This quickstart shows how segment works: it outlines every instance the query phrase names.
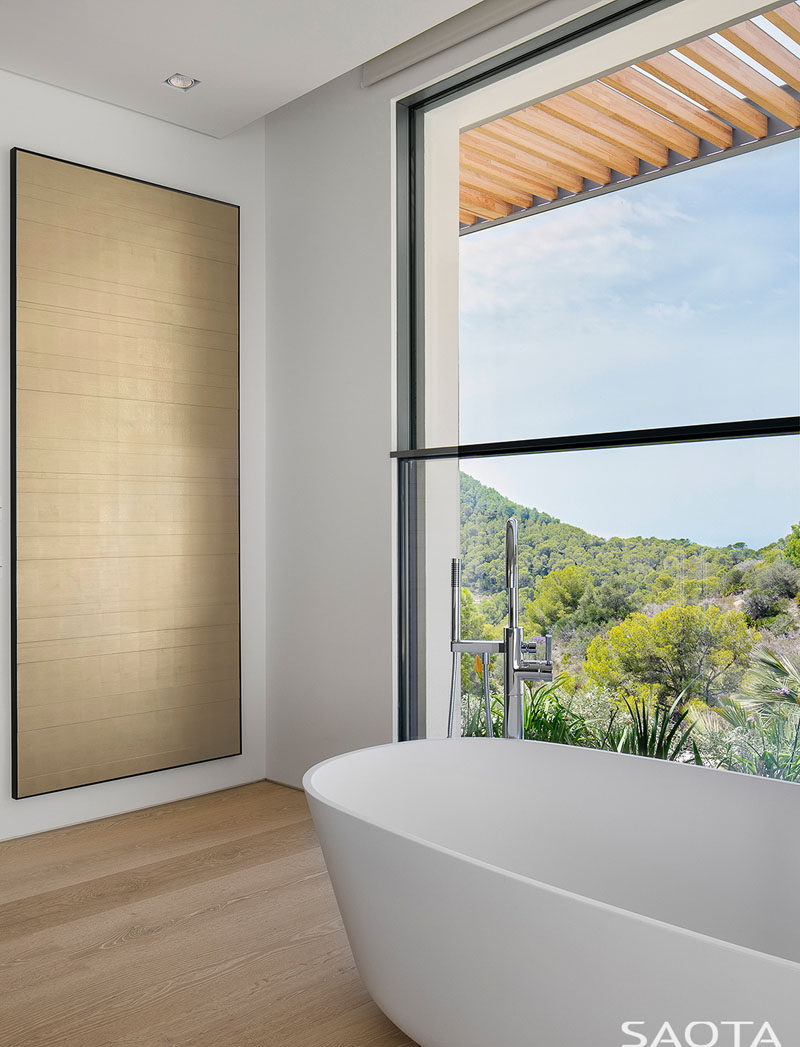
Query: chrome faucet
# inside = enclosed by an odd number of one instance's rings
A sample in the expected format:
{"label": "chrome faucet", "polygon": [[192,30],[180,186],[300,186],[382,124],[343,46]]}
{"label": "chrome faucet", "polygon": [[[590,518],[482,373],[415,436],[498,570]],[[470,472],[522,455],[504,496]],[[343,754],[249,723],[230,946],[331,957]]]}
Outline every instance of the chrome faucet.
{"label": "chrome faucet", "polygon": [[[523,680],[536,680],[546,682],[552,680],[552,635],[535,637],[526,642],[519,621],[518,540],[518,521],[512,517],[507,521],[505,538],[506,586],[508,593],[508,625],[504,628],[503,641],[471,640],[461,638],[460,592],[461,588],[461,559],[452,559],[451,572],[451,638],[452,666],[448,737],[460,736],[461,689],[460,684],[460,661],[463,653],[481,656],[487,736],[492,736],[491,703],[489,688],[489,661],[492,654],[504,654],[504,737],[521,739],[523,735]],[[544,647],[544,658],[534,656]]]}

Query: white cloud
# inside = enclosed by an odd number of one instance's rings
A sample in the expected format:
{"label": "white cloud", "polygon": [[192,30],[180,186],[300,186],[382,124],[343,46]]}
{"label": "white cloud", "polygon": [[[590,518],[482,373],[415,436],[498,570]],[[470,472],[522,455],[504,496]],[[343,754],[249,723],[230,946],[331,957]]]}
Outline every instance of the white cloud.
{"label": "white cloud", "polygon": [[647,305],[644,310],[645,314],[659,321],[676,322],[684,322],[690,320],[697,315],[695,310],[685,299],[679,303],[656,302]]}

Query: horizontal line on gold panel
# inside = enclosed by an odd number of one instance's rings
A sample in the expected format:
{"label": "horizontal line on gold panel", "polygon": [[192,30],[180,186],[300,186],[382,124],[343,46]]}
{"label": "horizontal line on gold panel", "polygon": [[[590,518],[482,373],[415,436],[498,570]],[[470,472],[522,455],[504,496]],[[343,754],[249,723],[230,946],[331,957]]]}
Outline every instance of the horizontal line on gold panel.
{"label": "horizontal line on gold panel", "polygon": [[[239,696],[237,692],[235,695],[194,704],[182,704],[159,707],[158,712],[168,712],[180,709],[198,709],[225,704],[239,703]],[[40,731],[54,730],[58,727],[75,725],[85,722],[95,722],[78,720],[63,724],[54,724],[47,727],[36,728],[28,731],[20,731],[19,734],[34,734]],[[98,719],[105,720],[118,719],[122,720],[143,715],[143,712],[157,710],[145,710],[126,713],[118,713],[107,716],[98,717]],[[238,693],[238,682],[235,678],[230,681]]]}
{"label": "horizontal line on gold panel", "polygon": [[[170,396],[145,395],[145,390],[137,390],[138,395],[134,396],[131,391],[119,391],[118,396],[107,393],[91,392],[85,387],[65,390],[52,387],[60,383],[52,380],[47,381],[43,378],[48,372],[36,368],[36,373],[42,376],[43,380],[37,382],[34,376],[24,374],[30,369],[26,367],[17,369],[17,389],[21,390],[54,393],[69,395],[94,396],[98,398],[136,402],[171,404],[177,406],[217,407],[230,410],[238,410],[238,391],[234,389],[227,390],[210,387],[208,396],[204,398],[198,393],[193,399],[188,392],[185,399],[175,398],[174,393]],[[136,382],[140,385],[158,383],[126,378],[120,379],[113,376],[92,375],[85,372],[71,372],[55,371],[54,374],[75,374],[83,378],[106,378],[110,381]]]}
{"label": "horizontal line on gold panel", "polygon": [[[85,168],[76,173],[67,170],[65,177],[63,162],[54,161],[60,165],[58,186],[42,180],[41,168],[35,176],[32,165],[20,172],[18,187],[29,185],[58,192],[91,202],[98,201],[128,208],[139,213],[178,220],[175,212],[186,214],[190,208],[195,212],[201,213],[209,220],[206,224],[211,228],[236,230],[237,225],[236,206],[223,201],[207,200],[165,187],[149,185],[103,172],[88,172]],[[145,199],[145,195],[148,200],[159,198],[162,203],[170,202],[176,205],[162,210],[155,210],[134,202]],[[125,189],[126,203],[119,202],[113,190],[120,191],[123,184]],[[88,189],[85,193],[74,185],[78,178],[82,178]],[[210,221],[213,211],[218,211],[219,217],[217,224]],[[141,193],[144,188],[152,190],[146,194]]]}
{"label": "horizontal line on gold panel", "polygon": [[155,650],[164,650],[177,647],[199,647],[205,644],[239,643],[239,622],[231,622],[226,625],[201,625],[169,629],[145,629],[98,633],[93,636],[71,637],[60,640],[30,640],[17,643],[17,663],[28,665],[35,662],[56,662],[104,654],[129,654],[136,651]]}
{"label": "horizontal line on gold panel", "polygon": [[235,600],[222,600],[211,602],[200,602],[196,601],[186,604],[178,604],[171,601],[165,606],[149,604],[145,606],[137,605],[120,611],[102,607],[95,611],[81,609],[63,614],[59,612],[47,614],[27,615],[23,613],[19,617],[19,621],[36,621],[59,620],[65,617],[83,617],[106,614],[155,613],[193,611],[204,609],[212,611],[217,611],[225,608],[238,606]]}
{"label": "horizontal line on gold panel", "polygon": [[[209,459],[237,461],[236,448],[221,448],[205,447],[200,450],[195,446],[184,444],[158,444],[146,445],[143,451],[138,445],[135,450],[130,449],[130,444],[122,441],[96,440],[69,438],[65,439],[49,436],[32,436],[18,433],[17,446],[33,450],[68,450],[93,453],[102,452],[134,456],[149,456],[157,458],[168,456],[202,460]],[[157,447],[160,449],[151,451],[146,447]]]}
{"label": "horizontal line on gold panel", "polygon": [[198,331],[202,333],[219,334],[232,337],[239,331],[235,324],[230,327],[206,327],[189,324],[179,323],[174,320],[158,320],[153,318],[117,313],[112,314],[106,311],[71,308],[64,306],[52,306],[39,302],[18,297],[17,301],[19,305],[40,309],[44,312],[56,316],[99,318],[113,322],[135,322],[146,323],[155,327],[174,329],[178,328],[189,331]]}
{"label": "horizontal line on gold panel", "polygon": [[[40,646],[46,644],[53,645],[62,645],[83,644],[88,647],[91,642],[102,642],[113,639],[118,636],[124,637],[129,634],[121,633],[102,633],[94,635],[81,635],[57,637],[50,639],[41,639],[22,642],[18,644],[19,654],[24,649]],[[187,632],[196,633],[202,631],[230,634],[229,642],[238,643],[240,622],[238,616],[230,621],[219,625],[199,625],[193,628],[171,630],[176,633]],[[174,644],[173,647],[188,647],[197,646],[207,641],[199,641],[196,643]],[[146,644],[146,639],[151,633],[144,632],[129,635],[143,637],[142,644]],[[130,653],[135,650],[149,651],[155,648],[144,646],[137,648],[132,648],[125,653]],[[98,649],[92,654],[115,653],[102,651]],[[54,661],[59,659],[38,659],[42,661]],[[166,632],[170,630],[154,630],[154,632]],[[25,660],[21,659],[20,664],[28,664]],[[209,682],[201,686],[213,686]]]}
{"label": "horizontal line on gold panel", "polygon": [[[52,367],[59,369],[123,375],[125,368],[130,368],[132,377],[147,376],[183,384],[208,383],[211,377],[218,379],[217,384],[235,387],[238,379],[238,354],[235,347],[219,349],[154,339],[143,339],[135,335],[110,334],[24,321],[17,326],[17,358],[30,357],[34,360],[53,361]],[[84,341],[80,349],[85,349],[87,336],[102,340],[102,351],[94,354],[76,353],[72,346],[64,346],[65,336],[73,335]],[[49,339],[47,345],[28,337],[32,328],[37,335],[56,331],[57,346]]]}
{"label": "horizontal line on gold panel", "polygon": [[[177,753],[190,753],[195,751],[206,753],[213,751],[213,743],[207,742],[202,745],[191,746],[178,749],[172,748],[150,752],[134,756],[130,756],[102,763],[84,763],[61,768],[55,773],[66,774],[89,770],[97,767],[116,766],[133,761],[159,761],[159,758],[169,757]],[[32,780],[46,776],[46,773],[24,777],[20,776],[20,780]],[[202,762],[213,757],[203,756],[196,761],[188,762]],[[235,753],[229,752],[221,755],[236,755]],[[238,737],[238,719],[235,732]],[[42,730],[56,730],[59,728],[50,728]]]}
{"label": "horizontal line on gold panel", "polygon": [[71,355],[39,352],[20,346],[18,341],[16,358],[18,366],[52,372],[136,379],[166,383],[180,387],[228,390],[235,392],[238,388],[238,376],[235,371],[228,372],[195,370],[187,370],[176,363],[172,367],[110,357],[102,358],[81,358]]}
{"label": "horizontal line on gold panel", "polygon": [[[198,610],[198,602],[195,598],[184,602],[171,596],[167,605],[154,601],[147,603],[138,598],[127,601],[117,601],[105,600],[79,606],[65,602],[61,606],[49,604],[33,605],[21,608],[18,623],[27,622],[34,624],[43,621],[50,621],[55,618],[67,620],[106,613],[111,614],[130,614],[150,611],[154,612],[167,609],[186,613]],[[220,605],[228,606],[237,593],[220,594]]]}
{"label": "horizontal line on gold panel", "polygon": [[26,532],[21,536],[23,540],[35,540],[106,537],[113,539],[128,539],[169,537],[176,536],[184,538],[191,537],[236,537],[239,533],[235,527],[224,530],[205,531],[170,530],[161,532],[132,530],[133,524],[125,525],[132,529],[126,533],[109,534],[102,523],[92,521],[83,531],[69,532],[58,530],[42,530],[43,525],[27,523]]}
{"label": "horizontal line on gold panel", "polygon": [[[98,498],[116,497],[130,503],[134,499],[145,498],[157,504],[167,499],[177,502],[192,499],[213,503],[217,508],[226,510],[229,514],[238,500],[238,492],[225,494],[217,493],[205,496],[201,493],[185,492],[162,492],[147,490],[143,492],[117,490],[115,485],[111,485],[111,490],[103,491],[65,491],[57,492],[44,490],[17,490],[21,499],[37,494],[49,495],[54,498],[62,497],[71,498],[82,495],[87,498],[91,496]],[[80,517],[60,516],[65,524],[78,524],[92,522],[90,518],[84,519]],[[29,517],[19,509],[17,516],[19,522],[36,521],[39,517],[35,515]],[[208,518],[201,516],[196,518],[190,517],[181,518],[180,522],[193,523],[201,523]],[[111,516],[103,518],[107,522],[125,522],[124,518]],[[214,520],[217,530],[220,526],[220,520]],[[157,526],[159,521],[153,519],[152,523]]]}
{"label": "horizontal line on gold panel", "polygon": [[[153,757],[138,757],[98,764],[89,765],[95,772],[89,782],[114,780],[135,774],[152,773],[174,766],[179,766],[204,762],[218,758],[229,758],[240,754],[240,750],[202,755],[192,755],[204,751],[193,748],[170,749],[163,752],[153,766],[145,766],[153,763]],[[40,795],[82,783],[71,780],[70,776],[77,771],[34,775],[19,778],[21,796]]]}
{"label": "horizontal line on gold panel", "polygon": [[[157,678],[150,678],[145,682],[150,686],[139,686],[128,689],[113,690],[114,683],[93,690],[88,686],[85,691],[78,691],[73,687],[71,692],[62,698],[64,703],[100,699],[115,700],[120,697],[153,692],[164,688],[211,684],[221,686],[232,680],[238,681],[238,659],[229,659],[226,663],[215,670],[207,666],[185,669],[178,674]],[[18,689],[18,707],[32,709],[58,705],[59,701],[35,702]]]}
{"label": "horizontal line on gold panel", "polygon": [[[62,726],[69,726],[84,723],[93,723],[101,720],[122,719],[127,716],[140,715],[147,712],[173,711],[179,709],[201,710],[209,706],[238,701],[238,680],[232,679],[230,683],[231,688],[236,690],[236,697],[217,698],[198,702],[187,702],[175,704],[144,707],[134,712],[127,713],[110,710],[106,715],[100,710],[90,718],[82,719],[78,717],[55,720],[51,723],[42,723],[37,726],[25,726],[24,719],[37,720],[36,716],[25,717],[20,710],[19,734],[27,734]],[[67,711],[61,706],[51,706],[52,713],[63,714]],[[78,702],[69,702],[64,705],[81,705],[86,703]],[[100,700],[90,699],[89,701],[96,704]],[[41,710],[49,707],[32,707]]]}
{"label": "horizontal line on gold panel", "polygon": [[[62,632],[57,636],[47,637],[43,639],[71,639],[80,638],[83,634],[74,630],[78,623],[72,623],[70,619],[82,619],[96,627],[95,620],[104,620],[121,617],[125,615],[135,615],[139,621],[141,615],[156,616],[155,620],[161,621],[157,616],[163,615],[169,619],[169,623],[157,628],[183,628],[174,624],[175,615],[180,620],[192,621],[192,625],[186,627],[204,627],[229,626],[239,622],[239,607],[237,603],[219,604],[215,603],[178,609],[171,606],[154,609],[141,609],[125,612],[113,612],[103,611],[93,614],[80,613],[72,616],[63,616],[43,617],[34,619],[22,618],[18,621],[25,627],[38,628],[44,627],[51,623],[63,631],[65,623],[71,625],[71,631],[67,633]],[[197,621],[197,616],[200,611],[211,612],[200,625]],[[185,618],[180,617],[183,610],[187,612]],[[110,632],[118,632],[116,625]],[[36,637],[40,642],[43,637]],[[95,635],[106,635],[102,632]]]}
{"label": "horizontal line on gold panel", "polygon": [[[109,480],[168,481],[181,481],[202,483],[227,482],[236,483],[240,479],[236,462],[197,460],[188,455],[166,454],[143,454],[140,460],[134,455],[120,455],[116,462],[108,452],[83,450],[79,451],[66,450],[57,455],[53,450],[38,450],[34,448],[27,448],[17,454],[17,475],[63,476],[70,475],[77,477],[90,476],[105,477]],[[180,472],[194,462],[198,465],[195,471]],[[159,465],[164,465],[160,472],[144,472]],[[60,460],[64,462],[64,468],[58,468]],[[199,472],[200,467],[209,472]],[[41,467],[46,464],[47,470]]]}
{"label": "horizontal line on gold panel", "polygon": [[[69,563],[79,563],[87,561],[103,560],[130,561],[140,559],[174,559],[181,558],[186,555],[190,555],[194,559],[228,557],[235,554],[236,550],[213,553],[198,553],[184,554],[171,552],[159,553],[117,554],[99,555],[91,555],[85,554],[79,557],[49,556],[31,557],[19,556],[17,562],[31,563],[35,562],[50,563],[58,562]],[[231,536],[235,536],[235,532],[231,532]]]}
{"label": "horizontal line on gold panel", "polygon": [[216,254],[201,255],[191,251],[182,251],[160,244],[154,244],[148,241],[108,235],[90,231],[59,223],[41,221],[28,217],[24,218],[19,217],[17,221],[18,231],[17,241],[18,245],[25,235],[20,226],[31,225],[47,229],[56,229],[94,240],[100,240],[115,244],[122,244],[147,250],[157,249],[160,254],[166,254],[180,258],[190,258],[197,261],[208,261],[227,266],[238,266],[238,257],[230,257],[235,252],[227,251]]}
{"label": "horizontal line on gold panel", "polygon": [[[193,563],[198,567],[210,568],[214,566],[218,568],[218,564],[212,565],[207,563],[208,560],[230,559],[233,567],[238,558],[238,549],[211,554],[176,552],[166,556],[147,554],[128,557],[121,556],[101,557],[97,559],[119,560],[126,564],[131,560],[145,560],[160,561],[166,559],[172,561],[176,569],[182,569],[187,570]],[[48,558],[44,561],[51,564],[58,563],[68,566],[86,563],[91,558],[84,556],[77,557],[73,556]],[[158,568],[162,573],[165,567],[159,563]],[[236,532],[232,530],[231,535],[235,537]]]}
{"label": "horizontal line on gold panel", "polygon": [[170,295],[168,299],[123,293],[123,291],[83,287],[56,281],[46,281],[39,277],[19,276],[16,283],[18,302],[54,309],[93,312],[108,317],[131,317],[141,320],[179,324],[203,328],[204,324],[200,318],[214,322],[212,329],[231,330],[227,322],[231,318],[238,319],[238,302],[232,295],[224,309],[208,305],[200,299],[193,303],[173,301],[176,295]]}
{"label": "horizontal line on gold panel", "polygon": [[[214,533],[225,533],[235,529],[234,524],[237,518],[234,512],[237,506],[231,506],[227,513],[223,514],[223,520],[214,520],[217,529]],[[85,520],[69,518],[63,522],[69,526],[77,526],[98,522],[102,522],[109,527],[118,524],[123,525],[144,521],[130,521],[123,519],[111,519],[99,521],[95,518]],[[19,514],[17,520],[18,524],[34,524],[39,522],[35,517],[29,520]],[[183,525],[200,524],[206,522],[204,518],[180,520]],[[170,534],[170,531],[156,533]],[[167,520],[163,523],[174,522]]]}
{"label": "horizontal line on gold panel", "polygon": [[[171,222],[221,234],[225,239],[219,242],[235,243],[237,239],[237,224],[229,221],[218,225],[202,222],[189,217],[180,217],[175,214],[138,207],[108,198],[104,199],[58,187],[36,183],[27,177],[18,183],[19,196],[33,200],[45,200],[57,205],[66,196],[68,205],[74,208],[103,216],[136,219],[140,214],[164,222]],[[96,210],[101,205],[111,210]],[[43,190],[38,195],[34,190]]]}
{"label": "horizontal line on gold panel", "polygon": [[[224,530],[210,533],[238,535],[237,517],[229,517],[224,524]],[[20,526],[20,537],[42,537],[26,530],[28,525],[34,526],[38,521],[29,521],[22,519],[17,522],[25,527]],[[179,535],[203,534],[203,531],[190,531],[174,532],[166,531],[160,536],[167,537],[173,534]],[[98,522],[94,520],[86,521],[78,521],[70,520],[66,522],[71,526],[80,526],[84,523],[88,525]],[[108,528],[119,525],[128,526],[129,521],[117,521],[111,520],[104,525]],[[204,521],[187,521],[187,526],[196,523],[200,523]],[[104,529],[103,533],[108,533]]]}
{"label": "horizontal line on gold panel", "polygon": [[[39,704],[27,703],[27,709],[41,709],[50,707],[54,708],[76,704],[86,701],[121,701],[138,697],[147,698],[173,690],[188,691],[193,688],[206,687],[215,689],[230,686],[238,693],[239,687],[239,679],[237,673],[229,676],[222,676],[217,679],[203,680],[195,684],[142,690],[138,689],[111,695],[82,696],[81,698]],[[179,704],[167,708],[191,708],[193,703]]]}
{"label": "horizontal line on gold panel", "polygon": [[[136,341],[143,340],[154,344],[204,350],[209,353],[238,354],[238,341],[234,334],[216,331],[205,331],[199,332],[195,329],[152,323],[139,320],[125,320],[71,315],[62,317],[62,323],[57,325],[46,321],[41,316],[51,317],[52,311],[18,302],[17,317],[18,331],[27,326],[63,332],[78,332],[84,335],[97,335],[105,337],[126,338]],[[189,332],[209,336],[226,345],[213,345],[193,339],[183,340],[175,334],[182,336]],[[69,322],[78,320],[99,325],[95,327]],[[36,319],[25,318],[28,310],[36,315]],[[127,328],[120,332],[119,327]]]}
{"label": "horizontal line on gold panel", "polygon": [[[89,479],[96,482],[100,494],[111,486],[116,490],[128,491],[135,493],[142,488],[146,490],[159,486],[170,486],[174,491],[192,494],[207,491],[213,494],[221,493],[222,488],[229,495],[235,494],[238,488],[237,476],[203,478],[197,477],[180,478],[175,476],[159,474],[151,476],[143,475],[132,477],[122,477],[117,473],[100,473],[95,471],[88,473],[71,473],[48,470],[34,470],[17,467],[18,490],[20,489],[19,481],[24,478],[28,483],[38,481],[45,482],[49,480],[63,484],[73,479],[79,490],[85,492],[92,489],[87,483]],[[67,493],[72,493],[66,488],[61,489]]]}
{"label": "horizontal line on gold panel", "polygon": [[60,231],[79,236],[98,238],[108,242],[149,248],[174,255],[186,255],[203,260],[228,263],[236,261],[238,256],[236,240],[209,237],[201,232],[182,232],[150,221],[138,222],[129,217],[106,215],[67,203],[61,204],[23,195],[18,196],[17,218],[19,223]]}
{"label": "horizontal line on gold panel", "polygon": [[[109,210],[99,210],[100,203],[96,197],[88,196],[52,186],[42,186],[27,179],[19,187],[19,197],[35,200],[46,200],[57,205],[62,197],[67,197],[69,205],[77,209],[104,216],[135,219],[142,214],[158,219],[162,222],[172,222],[193,227],[199,230],[208,230],[225,236],[220,242],[235,244],[237,239],[236,229],[229,230],[225,228],[195,221],[187,218],[178,218],[162,212],[147,211],[120,203],[106,200],[105,205]],[[32,190],[46,190],[38,194]]]}
{"label": "horizontal line on gold panel", "polygon": [[[166,291],[161,288],[118,281],[102,280],[78,274],[32,266],[17,266],[17,279],[22,276],[56,286],[76,287],[80,289],[117,294],[122,297],[147,297],[127,294],[125,289],[141,290],[158,296],[153,301],[162,301],[168,304],[185,304],[189,306],[195,304],[199,307],[210,309],[213,304],[225,307],[221,311],[227,311],[237,306],[236,298],[232,296],[224,299],[216,299],[203,295],[190,295],[175,291]],[[181,303],[176,299],[190,299],[185,303]],[[84,287],[83,284],[100,285],[92,287]],[[65,279],[48,279],[47,277],[61,277]],[[72,285],[69,280],[79,281]]]}
{"label": "horizontal line on gold panel", "polygon": [[[42,469],[29,468],[19,464],[24,459],[18,454],[17,476],[40,476],[44,478],[71,477],[78,483],[89,477],[114,481],[136,481],[148,484],[182,482],[202,484],[214,484],[230,482],[238,484],[238,474],[234,469],[228,469],[215,473],[202,474],[196,473],[183,473],[171,470],[160,473],[126,472],[121,468],[114,472],[102,471],[87,464],[85,471],[79,472],[67,467],[62,471],[50,468],[46,473]],[[90,455],[93,453],[84,451],[81,456]],[[151,467],[154,463],[148,461],[146,466]]]}
{"label": "horizontal line on gold panel", "polygon": [[[119,763],[96,765],[91,777],[85,776],[78,778],[73,774],[55,773],[24,777],[19,777],[19,794],[21,798],[43,795],[73,787],[118,780],[140,774],[155,773],[170,768],[197,764],[215,759],[216,755],[188,757],[189,750],[174,750],[154,764],[146,765],[142,759],[130,760]],[[238,755],[240,750],[233,752],[219,754],[226,757]]]}
{"label": "horizontal line on gold panel", "polygon": [[[54,663],[68,662],[91,657],[101,657],[118,654],[131,654],[149,652],[180,650],[188,650],[195,647],[204,647],[218,645],[226,645],[238,642],[238,635],[224,640],[202,640],[192,643],[164,643],[151,646],[124,646],[111,650],[93,650],[77,654],[67,655],[63,654],[48,658],[20,658],[19,654],[27,647],[38,647],[45,643],[68,645],[71,641],[33,641],[28,644],[22,644],[18,645],[17,665],[40,665]],[[146,634],[119,634],[133,636]],[[89,640],[94,638],[84,637],[80,640]]]}
{"label": "horizontal line on gold panel", "polygon": [[[234,335],[217,332],[214,336],[225,345],[201,344],[197,341],[175,338],[174,334],[185,335],[185,329],[149,330],[147,324],[113,321],[98,324],[94,327],[62,324],[57,326],[45,321],[34,308],[22,306],[18,314],[17,333],[17,351],[40,355],[57,355],[61,358],[91,361],[97,363],[117,362],[139,366],[162,367],[180,372],[222,375],[228,377],[237,375],[238,344]],[[31,313],[36,314],[36,319],[24,319]]]}
{"label": "horizontal line on gold panel", "polygon": [[[73,434],[73,439],[86,440],[88,430],[107,432],[115,426],[126,432],[126,443],[137,448],[162,446],[163,439],[178,430],[190,446],[197,448],[209,447],[232,452],[238,445],[238,409],[222,407],[190,405],[95,395],[81,392],[67,393],[29,389],[17,389],[17,431],[52,439],[59,435]],[[81,411],[88,403],[104,405],[105,414]],[[57,408],[58,418],[53,416]]]}
{"label": "horizontal line on gold panel", "polygon": [[[54,705],[53,701],[36,700],[45,689],[50,696],[56,683],[63,701],[76,701],[85,698],[112,698],[119,694],[192,684],[218,683],[236,677],[239,671],[239,653],[238,649],[215,664],[198,661],[186,666],[174,660],[170,671],[154,672],[150,666],[147,671],[120,668],[111,674],[105,674],[102,679],[96,676],[100,666],[88,664],[85,668],[75,664],[64,663],[62,677],[57,681],[52,680],[52,674],[58,672],[59,662],[48,662],[43,672],[35,666],[18,666],[17,701],[19,708]],[[136,654],[138,666],[153,651],[143,651]],[[119,654],[116,659],[131,661],[134,655]],[[162,660],[168,657],[172,651],[161,651]],[[87,659],[86,663],[98,663],[102,658]],[[74,672],[81,672],[81,681],[75,680]],[[106,655],[104,660],[111,661],[112,655]]]}

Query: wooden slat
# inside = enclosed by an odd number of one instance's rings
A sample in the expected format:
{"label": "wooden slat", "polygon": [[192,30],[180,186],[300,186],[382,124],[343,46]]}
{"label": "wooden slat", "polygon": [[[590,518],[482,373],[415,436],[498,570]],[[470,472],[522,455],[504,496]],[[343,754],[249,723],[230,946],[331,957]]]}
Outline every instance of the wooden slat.
{"label": "wooden slat", "polygon": [[602,82],[638,101],[697,135],[701,138],[723,149],[732,146],[732,129],[729,125],[688,100],[634,68],[628,68],[605,77]]}
{"label": "wooden slat", "polygon": [[522,121],[529,128],[556,144],[562,144],[575,152],[623,174],[632,177],[638,174],[639,168],[638,158],[618,145],[576,128],[534,106],[525,109],[513,115],[514,120]]}
{"label": "wooden slat", "polygon": [[522,208],[530,208],[534,202],[532,195],[499,182],[467,164],[462,163],[460,181],[462,185],[488,194],[503,202]]}
{"label": "wooden slat", "polygon": [[462,146],[467,146],[491,160],[502,163],[508,167],[536,180],[543,191],[535,194],[548,199],[555,199],[558,191],[556,185],[540,175],[532,156],[522,150],[506,145],[494,138],[477,130],[463,133],[461,137]]}
{"label": "wooden slat", "polygon": [[748,21],[721,31],[721,36],[751,58],[795,89],[800,91],[800,59],[757,25]]}
{"label": "wooden slat", "polygon": [[491,218],[505,217],[511,213],[513,209],[511,205],[507,204],[484,192],[463,186],[460,190],[460,206],[480,216],[480,217]]}
{"label": "wooden slat", "polygon": [[707,107],[753,137],[759,139],[767,135],[767,119],[764,114],[719,85],[697,70],[689,66],[674,55],[667,53],[638,63],[640,68],[696,102]]}
{"label": "wooden slat", "polygon": [[485,134],[517,149],[522,150],[533,158],[535,169],[540,175],[560,187],[572,192],[580,192],[583,188],[583,179],[582,175],[559,164],[555,164],[541,156],[536,149],[536,138],[527,131],[516,124],[500,119],[480,129]]}
{"label": "wooden slat", "polygon": [[525,174],[494,159],[490,159],[485,155],[469,147],[462,142],[460,152],[460,162],[462,167],[467,167],[490,178],[497,183],[528,194],[549,200],[554,199],[557,194],[556,187],[533,180],[529,174]]}
{"label": "wooden slat", "polygon": [[[787,90],[800,91],[800,58],[750,20],[721,31],[717,38],[705,37],[660,55],[489,122],[461,135],[462,184],[472,194],[477,210],[465,200],[462,205],[466,217],[494,218],[500,205],[528,209],[527,198],[555,199],[560,189],[578,195],[587,189],[585,182],[609,185],[615,172],[636,178],[641,160],[659,169],[669,167],[671,151],[692,160],[700,156],[701,140],[723,151],[732,147],[735,127],[758,140],[768,136],[768,112],[793,128],[800,128],[800,101]],[[800,5],[793,2],[764,16],[794,41],[800,42]],[[788,85],[786,90],[774,83],[747,60],[755,62]],[[719,42],[720,37],[738,50],[733,52]]]}
{"label": "wooden slat", "polygon": [[516,125],[531,133],[530,144],[540,156],[574,171],[583,177],[602,185],[608,184],[611,178],[610,166],[601,163],[579,152],[560,143],[551,140],[533,131],[526,119],[527,110],[520,113],[512,114],[506,118],[509,123]]}
{"label": "wooden slat", "polygon": [[459,220],[461,224],[468,225],[474,225],[477,219],[475,215],[460,208],[459,215]]}
{"label": "wooden slat", "polygon": [[763,75],[715,41],[705,38],[686,45],[678,49],[679,53],[693,61],[734,88],[793,128],[800,127],[800,103]]}
{"label": "wooden slat", "polygon": [[600,82],[593,82],[569,92],[569,96],[587,104],[599,112],[618,120],[652,138],[668,148],[676,151],[687,158],[695,158],[699,153],[700,142],[697,136],[638,102]]}
{"label": "wooden slat", "polygon": [[549,113],[580,129],[597,135],[615,144],[619,144],[655,167],[662,168],[668,164],[668,149],[648,135],[633,129],[617,120],[598,112],[585,104],[565,95],[560,95],[538,104],[537,108]]}
{"label": "wooden slat", "polygon": [[800,7],[793,2],[769,12],[765,12],[763,16],[794,42],[800,44]]}

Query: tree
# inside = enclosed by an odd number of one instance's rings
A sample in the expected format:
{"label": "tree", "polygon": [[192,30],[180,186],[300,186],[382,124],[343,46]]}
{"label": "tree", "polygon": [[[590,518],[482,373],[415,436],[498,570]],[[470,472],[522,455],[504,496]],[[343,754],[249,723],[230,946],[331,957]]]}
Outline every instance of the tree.
{"label": "tree", "polygon": [[586,589],[580,599],[575,617],[577,625],[603,625],[610,622],[622,620],[636,609],[636,605],[622,581],[617,578],[605,579],[598,587],[590,587]]}
{"label": "tree", "polygon": [[523,628],[528,635],[550,631],[560,621],[575,614],[583,597],[593,587],[591,576],[584,568],[571,565],[563,568],[556,569],[537,581],[534,600],[525,607],[522,617]]}
{"label": "tree", "polygon": [[756,568],[750,574],[748,578],[750,589],[745,598],[744,607],[747,616],[753,621],[770,618],[778,613],[785,606],[786,600],[796,596],[800,588],[800,571],[784,558]]}
{"label": "tree", "polygon": [[652,694],[663,706],[670,706],[683,694],[683,702],[697,697],[711,706],[749,662],[751,652],[760,635],[748,626],[745,616],[739,611],[722,612],[715,604],[707,607],[675,604],[650,617],[642,613],[634,613],[606,633],[594,638],[587,648],[585,671],[594,683],[613,692],[622,700],[644,701]]}
{"label": "tree", "polygon": [[792,524],[790,534],[785,538],[783,550],[785,559],[794,566],[800,568],[800,523]]}

